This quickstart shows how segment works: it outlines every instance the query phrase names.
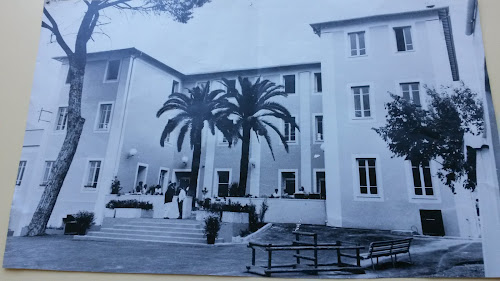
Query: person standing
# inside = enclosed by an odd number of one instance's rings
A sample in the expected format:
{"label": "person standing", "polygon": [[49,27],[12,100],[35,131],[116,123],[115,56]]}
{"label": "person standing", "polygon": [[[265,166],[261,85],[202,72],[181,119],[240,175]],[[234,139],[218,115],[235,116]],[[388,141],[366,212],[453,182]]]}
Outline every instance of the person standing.
{"label": "person standing", "polygon": [[186,197],[186,192],[182,186],[179,192],[178,199],[178,204],[179,214],[178,219],[182,219],[183,203]]}
{"label": "person standing", "polygon": [[165,192],[164,203],[164,217],[165,219],[169,219],[171,217],[175,217],[173,216],[172,215],[172,210],[175,203],[173,202],[173,198],[175,194],[175,184],[170,182],[169,183],[167,189]]}

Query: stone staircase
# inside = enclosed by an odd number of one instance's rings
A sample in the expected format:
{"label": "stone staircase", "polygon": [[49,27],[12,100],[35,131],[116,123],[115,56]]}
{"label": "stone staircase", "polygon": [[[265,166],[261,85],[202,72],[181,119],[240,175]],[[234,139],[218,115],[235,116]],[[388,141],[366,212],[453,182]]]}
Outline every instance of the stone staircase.
{"label": "stone staircase", "polygon": [[[133,219],[105,218],[100,230],[96,231],[90,231],[84,236],[74,236],[74,239],[81,240],[108,241],[120,240],[123,241],[136,241],[166,243],[202,245],[206,245],[206,239],[203,233],[202,223],[192,219],[179,220],[175,219],[153,219],[139,218]],[[224,243],[223,239],[218,238],[216,243]]]}

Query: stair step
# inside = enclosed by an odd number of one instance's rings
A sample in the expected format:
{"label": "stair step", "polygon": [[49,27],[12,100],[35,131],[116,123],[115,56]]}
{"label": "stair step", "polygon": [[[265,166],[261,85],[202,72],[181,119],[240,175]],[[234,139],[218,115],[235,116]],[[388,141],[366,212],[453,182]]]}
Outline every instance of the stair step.
{"label": "stair step", "polygon": [[160,236],[169,237],[186,237],[203,238],[204,234],[201,230],[195,231],[180,231],[160,230],[162,231],[156,230],[151,230],[129,229],[125,229],[105,228],[101,228],[100,232],[105,233],[129,234],[143,234]]}
{"label": "stair step", "polygon": [[174,237],[176,238],[170,237],[162,236],[147,234],[130,234],[126,233],[126,234],[117,233],[95,232],[92,231],[87,233],[88,236],[109,237],[119,237],[133,239],[133,238],[146,239],[162,240],[167,241],[190,242],[200,243],[201,242],[205,241],[207,240],[203,237],[196,238],[192,237]]}
{"label": "stair step", "polygon": [[133,222],[129,223],[126,223],[131,225],[150,226],[167,226],[183,228],[201,228],[201,224],[195,224],[189,223],[191,224],[182,223],[162,222]]}
{"label": "stair step", "polygon": [[187,231],[191,232],[191,231],[195,232],[202,231],[202,229],[200,228],[190,228],[182,227],[162,226],[157,226],[129,225],[123,224],[118,224],[111,227],[106,226],[106,228],[123,229],[147,230],[168,231],[186,232]]}
{"label": "stair step", "polygon": [[[118,236],[114,234],[113,235],[109,235],[97,232],[90,232],[84,236],[74,236],[74,239],[79,240],[114,240],[133,241],[154,242],[165,243],[189,245],[206,245],[206,239],[174,238],[176,239],[162,237],[152,236],[136,235]],[[222,243],[225,241],[222,239],[217,239],[215,243]]]}

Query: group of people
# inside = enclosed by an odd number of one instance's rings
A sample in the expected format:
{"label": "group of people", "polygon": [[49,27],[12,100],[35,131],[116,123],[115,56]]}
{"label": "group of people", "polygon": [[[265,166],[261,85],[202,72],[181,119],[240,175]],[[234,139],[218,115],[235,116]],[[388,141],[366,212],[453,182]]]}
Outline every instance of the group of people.
{"label": "group of people", "polygon": [[[182,219],[183,207],[184,200],[186,199],[187,193],[186,193],[189,188],[180,187],[178,188],[175,183],[169,182],[167,189],[165,192],[164,203],[165,208],[164,209],[164,218],[167,219],[173,218]],[[173,199],[177,195],[176,201]],[[178,211],[178,216],[177,214]]]}
{"label": "group of people", "polygon": [[[280,198],[282,196],[280,192],[279,193],[279,189],[275,189],[275,192],[269,197],[274,198]],[[305,192],[305,188],[302,186],[301,186],[298,191],[299,192],[295,192],[295,194],[308,194]]]}
{"label": "group of people", "polygon": [[135,189],[135,193],[137,194],[141,194],[148,195],[148,194],[153,195],[161,195],[162,193],[162,189],[161,185],[159,185],[148,187],[148,185],[143,183],[141,180],[136,187]]}

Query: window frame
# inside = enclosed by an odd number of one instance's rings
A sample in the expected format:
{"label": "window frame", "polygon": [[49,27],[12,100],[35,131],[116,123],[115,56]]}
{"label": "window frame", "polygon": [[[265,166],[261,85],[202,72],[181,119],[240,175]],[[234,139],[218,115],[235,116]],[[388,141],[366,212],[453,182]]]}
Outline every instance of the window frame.
{"label": "window frame", "polygon": [[[18,172],[16,178],[16,186],[21,186],[23,181],[24,175],[26,171],[27,163],[29,161],[25,160],[22,160],[22,158],[19,162],[18,168]],[[22,167],[22,172],[21,169],[21,163],[25,163],[24,164]]]}
{"label": "window frame", "polygon": [[[390,33],[392,38],[391,42],[393,42],[393,49],[396,54],[400,54],[411,53],[416,51],[416,37],[414,33],[415,27],[416,26],[412,23],[403,23],[399,24],[395,24],[391,26],[390,27],[391,32]],[[412,43],[412,50],[408,50],[407,47],[406,40],[406,36],[403,30],[403,34],[405,42],[405,51],[399,51],[398,48],[398,43],[396,33],[396,29],[400,29],[401,28],[410,28],[410,31]]]}
{"label": "window frame", "polygon": [[[323,92],[323,81],[322,72],[320,71],[316,72],[313,72],[313,94],[321,95]],[[321,91],[318,91],[318,85],[316,77],[316,74],[318,74],[320,75],[321,83]]]}
{"label": "window frame", "polygon": [[180,86],[180,82],[174,79],[172,81],[171,94],[173,94],[177,92],[179,92]]}
{"label": "window frame", "polygon": [[413,96],[413,92],[410,85],[417,84],[419,96],[419,103],[416,105],[421,106],[422,106],[422,91],[421,82],[417,80],[416,81],[412,80],[410,80],[414,82],[400,82],[398,83],[400,96],[403,98],[404,98],[403,85],[409,85],[409,101],[414,104],[415,104]]}
{"label": "window frame", "polygon": [[[50,176],[52,172],[53,167],[54,169],[55,160],[45,160],[44,163],[42,173],[42,177],[41,181],[39,185],[40,186],[44,187],[47,186],[48,181],[50,181]],[[47,181],[45,181],[45,177],[46,173],[47,165],[48,162],[52,162],[49,172],[47,176]]]}
{"label": "window frame", "polygon": [[[365,30],[360,30],[356,31],[350,31],[346,32],[347,48],[348,57],[351,58],[365,57],[368,56],[367,32],[366,30]],[[359,46],[359,34],[363,34],[365,45],[365,54],[360,54],[361,49]],[[351,34],[354,34],[356,37],[356,55],[352,55],[352,54]]]}
{"label": "window frame", "polygon": [[[81,191],[84,192],[97,192],[99,185],[100,181],[102,178],[103,169],[104,163],[104,159],[102,158],[86,158],[85,161],[85,172],[83,178]],[[96,183],[96,187],[92,187],[87,185],[90,171],[90,166],[91,162],[100,162],[98,179]]]}
{"label": "window frame", "polygon": [[[382,169],[381,157],[377,154],[353,154],[351,159],[352,163],[353,183],[353,195],[355,201],[365,201],[384,202],[383,174],[381,173]],[[360,190],[360,181],[359,174],[358,159],[375,159],[375,169],[377,180],[377,194],[372,194],[368,193],[363,195]]]}
{"label": "window frame", "polygon": [[[95,120],[94,128],[94,132],[97,133],[106,133],[110,132],[112,121],[113,123],[114,106],[114,102],[112,101],[102,101],[104,102],[99,102],[97,108],[97,112]],[[101,115],[101,106],[103,105],[107,105],[110,104],[111,106],[110,115],[107,129],[98,129]]]}
{"label": "window frame", "polygon": [[[430,161],[429,165],[431,174],[431,178],[434,195],[416,195],[414,191],[415,187],[414,185],[413,178],[412,164],[410,160],[405,160],[404,165],[406,177],[406,181],[408,193],[408,199],[410,203],[441,203],[440,186],[440,180],[436,178],[434,171],[438,170],[437,164],[432,161]],[[421,167],[419,170],[421,171]],[[426,187],[422,187],[423,189]]]}
{"label": "window frame", "polygon": [[[313,143],[316,144],[320,144],[324,143],[325,133],[324,119],[324,115],[321,113],[314,113],[313,115],[312,113],[313,131]],[[317,116],[318,117],[321,116],[322,118],[322,132],[323,130],[322,136],[322,140],[318,140],[317,136],[318,134],[318,128],[316,120]]]}
{"label": "window frame", "polygon": [[[66,132],[67,128],[68,110],[68,105],[60,105],[62,106],[58,106],[56,116],[54,124],[54,132],[57,133],[62,133]],[[59,111],[60,113],[61,108],[66,108],[66,113],[64,125],[64,129],[58,129],[59,115]]]}
{"label": "window frame", "polygon": [[[106,66],[104,74],[103,83],[111,83],[118,82],[120,77],[122,65],[123,63],[121,59],[110,59],[106,61]],[[119,63],[117,77],[116,79],[108,79],[108,74],[110,63],[113,61],[119,61]]]}
{"label": "window frame", "polygon": [[[297,74],[293,73],[288,73],[286,74],[282,74],[281,76],[281,80],[283,87],[283,91],[287,94],[297,94]],[[286,92],[286,82],[285,77],[287,76],[293,76],[294,78],[294,91],[292,92]]]}
{"label": "window frame", "polygon": [[[325,184],[326,182],[326,172],[325,168],[314,168],[313,171],[313,187],[314,187],[311,191],[311,193],[320,194],[321,194],[321,191],[317,185],[318,179],[317,174],[318,172],[322,172],[325,173]],[[321,199],[324,200],[326,199]]]}
{"label": "window frame", "polygon": [[[299,134],[297,133],[297,129],[294,129],[295,133],[294,131],[295,136],[295,140],[291,141],[287,140],[287,144],[290,145],[295,145],[299,144],[299,138],[298,140]],[[286,132],[286,122],[283,120],[281,120],[282,126],[283,137],[284,135],[285,139],[287,139]],[[296,124],[299,124],[299,120],[298,120],[297,116],[292,115],[292,116],[295,120]],[[281,142],[280,140],[280,144],[283,145]],[[291,134],[291,131],[290,132]]]}
{"label": "window frame", "polygon": [[220,185],[219,178],[219,172],[229,172],[228,183],[228,191],[227,196],[222,196],[225,197],[229,197],[229,188],[231,187],[232,179],[232,168],[216,168],[218,169],[214,169],[213,184],[212,186],[213,194],[219,197],[219,183]]}
{"label": "window frame", "polygon": [[[161,185],[161,179],[162,171],[166,171],[167,177],[166,176],[167,181],[167,185],[168,185],[168,181],[170,180],[170,169],[165,167],[160,166],[159,169],[157,185]],[[164,193],[167,186],[166,186],[162,186],[162,193]]]}
{"label": "window frame", "polygon": [[136,188],[139,182],[138,179],[138,171],[140,166],[144,167],[145,169],[145,175],[143,183],[144,184],[142,185],[147,184],[147,180],[149,171],[149,164],[144,163],[142,162],[138,162],[134,171],[135,175],[134,176],[134,181],[133,190],[135,193],[135,188]]}
{"label": "window frame", "polygon": [[[374,90],[373,83],[358,83],[356,84],[348,84],[347,87],[349,95],[350,115],[350,119],[355,122],[363,121],[363,120],[367,121],[376,122],[376,108],[374,98]],[[370,117],[361,116],[363,117],[356,117],[355,109],[354,88],[362,88],[364,87],[368,87],[368,92],[370,107]],[[363,114],[365,109],[361,109]]]}
{"label": "window frame", "polygon": [[[278,172],[278,186],[280,193],[280,198],[282,198],[284,194],[285,196],[282,178],[282,173],[295,173],[295,187],[294,194],[297,193],[298,189],[299,179],[299,169],[279,169]],[[274,194],[274,190],[272,190],[273,192]]]}

